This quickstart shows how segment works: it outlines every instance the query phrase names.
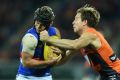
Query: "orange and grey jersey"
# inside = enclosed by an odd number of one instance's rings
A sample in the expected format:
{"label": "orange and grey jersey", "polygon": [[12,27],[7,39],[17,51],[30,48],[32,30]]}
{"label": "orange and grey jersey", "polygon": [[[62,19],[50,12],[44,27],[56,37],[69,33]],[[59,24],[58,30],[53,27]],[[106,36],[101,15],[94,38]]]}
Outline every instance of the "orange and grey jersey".
{"label": "orange and grey jersey", "polygon": [[88,47],[83,48],[80,50],[82,54],[87,59],[91,65],[92,69],[93,68],[102,75],[107,76],[116,74],[120,74],[120,61],[117,57],[112,49],[105,39],[101,33],[97,31],[93,28],[88,28],[88,29],[87,31],[91,33],[96,34],[99,39],[101,43],[101,47],[99,49],[95,49],[94,46],[90,45],[86,46]]}

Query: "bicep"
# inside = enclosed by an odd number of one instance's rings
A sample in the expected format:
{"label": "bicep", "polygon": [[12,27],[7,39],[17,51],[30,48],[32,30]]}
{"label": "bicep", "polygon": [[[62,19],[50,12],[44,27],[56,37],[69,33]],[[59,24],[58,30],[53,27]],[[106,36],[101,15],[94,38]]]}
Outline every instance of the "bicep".
{"label": "bicep", "polygon": [[87,33],[83,34],[80,38],[75,41],[75,44],[74,44],[77,49],[79,49],[83,47],[85,47],[90,44],[96,39],[96,35],[94,34]]}

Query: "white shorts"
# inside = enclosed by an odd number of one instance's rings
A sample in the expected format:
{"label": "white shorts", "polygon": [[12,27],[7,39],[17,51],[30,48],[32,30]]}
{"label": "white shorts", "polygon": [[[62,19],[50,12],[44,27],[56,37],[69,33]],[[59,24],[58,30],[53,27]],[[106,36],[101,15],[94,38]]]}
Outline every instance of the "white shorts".
{"label": "white shorts", "polygon": [[16,75],[16,80],[52,80],[52,76],[51,75],[49,76],[41,77],[29,76],[25,76],[21,74],[17,74],[19,75]]}

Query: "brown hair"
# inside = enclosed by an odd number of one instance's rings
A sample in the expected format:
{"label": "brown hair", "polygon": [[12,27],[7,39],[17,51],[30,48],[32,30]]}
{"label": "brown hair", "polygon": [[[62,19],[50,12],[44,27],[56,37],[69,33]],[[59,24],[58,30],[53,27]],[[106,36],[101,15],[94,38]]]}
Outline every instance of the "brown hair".
{"label": "brown hair", "polygon": [[47,6],[42,6],[41,8],[37,8],[37,9],[34,13],[34,21],[37,20],[41,22],[43,26],[45,26],[46,29],[48,29],[52,21],[54,20],[55,16],[53,11],[51,7]]}
{"label": "brown hair", "polygon": [[82,21],[85,20],[87,20],[88,24],[88,26],[92,27],[96,27],[96,26],[98,23],[100,19],[100,13],[93,7],[87,4],[81,8],[80,7],[77,11],[77,13],[81,13],[81,17]]}

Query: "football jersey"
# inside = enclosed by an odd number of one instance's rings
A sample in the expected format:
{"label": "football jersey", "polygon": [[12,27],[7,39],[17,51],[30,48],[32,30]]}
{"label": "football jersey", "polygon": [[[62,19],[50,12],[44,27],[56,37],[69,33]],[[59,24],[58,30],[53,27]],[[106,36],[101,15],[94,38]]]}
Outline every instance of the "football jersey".
{"label": "football jersey", "polygon": [[[21,74],[27,76],[36,76],[40,77],[47,76],[51,75],[50,71],[50,67],[43,68],[39,69],[35,68],[31,68],[23,67],[22,61],[22,57],[20,56],[20,65],[19,64],[18,74]],[[35,26],[31,26],[33,27],[31,28],[27,31],[25,35],[27,34],[31,34],[37,39],[38,43],[35,49],[35,50],[34,54],[33,59],[42,60],[44,60],[43,53],[44,49],[43,51],[44,47],[44,43],[41,41],[40,40],[39,33],[37,33]],[[48,34],[51,36],[57,35],[56,34],[56,32],[55,27],[51,26],[50,27],[48,30]],[[21,45],[20,49],[21,47],[20,51],[20,55],[22,54],[22,43]]]}
{"label": "football jersey", "polygon": [[101,33],[97,31],[93,28],[88,28],[87,32],[88,31],[90,33],[96,34],[99,39],[101,43],[101,47],[99,49],[95,49],[94,46],[90,45],[86,46],[88,47],[83,48],[80,50],[82,54],[88,61],[91,65],[91,67],[95,69],[97,71],[102,75],[106,76],[116,74],[120,74],[120,61],[110,46]]}

